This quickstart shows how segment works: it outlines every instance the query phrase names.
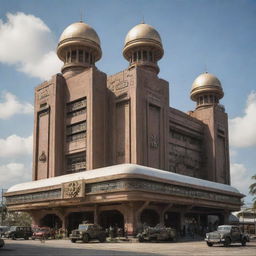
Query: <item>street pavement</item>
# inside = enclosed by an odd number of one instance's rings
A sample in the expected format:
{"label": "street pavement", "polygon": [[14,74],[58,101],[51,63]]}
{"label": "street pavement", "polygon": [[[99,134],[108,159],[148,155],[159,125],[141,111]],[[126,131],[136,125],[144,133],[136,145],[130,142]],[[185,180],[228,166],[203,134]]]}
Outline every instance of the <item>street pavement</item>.
{"label": "street pavement", "polygon": [[249,242],[246,246],[242,246],[239,244],[235,244],[227,248],[220,245],[215,245],[212,247],[208,247],[205,242],[201,241],[188,242],[166,243],[138,243],[134,242],[108,243],[110,242],[105,243],[91,242],[86,244],[78,242],[73,244],[68,240],[47,240],[44,242],[37,240],[13,240],[5,239],[5,247],[0,249],[0,256],[76,256],[138,256],[162,256],[166,255],[177,256],[214,256],[256,256],[256,241]]}

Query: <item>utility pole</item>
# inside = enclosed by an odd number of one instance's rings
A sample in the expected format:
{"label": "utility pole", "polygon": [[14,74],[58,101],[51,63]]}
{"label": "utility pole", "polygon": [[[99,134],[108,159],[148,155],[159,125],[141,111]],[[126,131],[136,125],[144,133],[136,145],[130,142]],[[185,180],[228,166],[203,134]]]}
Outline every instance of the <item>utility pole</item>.
{"label": "utility pole", "polygon": [[2,188],[1,191],[1,226],[3,226],[4,211],[4,195],[5,189]]}

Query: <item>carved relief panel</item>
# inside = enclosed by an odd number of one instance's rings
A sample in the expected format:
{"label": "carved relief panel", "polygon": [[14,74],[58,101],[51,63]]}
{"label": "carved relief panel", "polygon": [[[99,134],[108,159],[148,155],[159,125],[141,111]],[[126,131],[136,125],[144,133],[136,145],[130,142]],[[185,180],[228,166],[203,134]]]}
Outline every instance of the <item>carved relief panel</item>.
{"label": "carved relief panel", "polygon": [[74,181],[66,183],[65,182],[62,186],[62,198],[66,199],[67,198],[71,198],[84,197],[85,193],[85,184],[83,180],[78,180],[80,181]]}

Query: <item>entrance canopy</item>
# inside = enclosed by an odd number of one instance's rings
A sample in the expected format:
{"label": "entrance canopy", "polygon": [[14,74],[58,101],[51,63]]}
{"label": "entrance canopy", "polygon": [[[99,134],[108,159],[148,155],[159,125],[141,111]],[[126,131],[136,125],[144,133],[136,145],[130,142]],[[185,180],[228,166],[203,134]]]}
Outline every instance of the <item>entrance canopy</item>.
{"label": "entrance canopy", "polygon": [[121,164],[87,171],[24,183],[15,185],[8,189],[5,195],[7,200],[7,205],[10,210],[21,210],[38,209],[41,207],[55,207],[73,205],[99,204],[109,202],[142,201],[147,201],[147,200],[166,203],[170,202],[175,203],[210,207],[223,208],[234,211],[240,209],[242,194],[235,188],[231,186],[182,175],[157,169],[147,167],[133,164]]}

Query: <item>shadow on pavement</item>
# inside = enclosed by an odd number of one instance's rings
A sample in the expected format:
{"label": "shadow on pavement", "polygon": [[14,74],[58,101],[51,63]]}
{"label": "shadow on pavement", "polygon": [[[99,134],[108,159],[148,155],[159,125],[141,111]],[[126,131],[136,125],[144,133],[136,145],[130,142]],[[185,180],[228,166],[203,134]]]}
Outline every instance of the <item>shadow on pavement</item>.
{"label": "shadow on pavement", "polygon": [[104,244],[95,243],[95,249],[88,248],[59,248],[48,246],[47,243],[33,245],[29,244],[22,244],[22,242],[18,242],[16,243],[6,243],[4,247],[0,251],[0,255],[7,256],[81,256],[79,255],[88,256],[155,256],[160,254],[152,253],[148,253],[129,251],[124,251],[104,249]]}

